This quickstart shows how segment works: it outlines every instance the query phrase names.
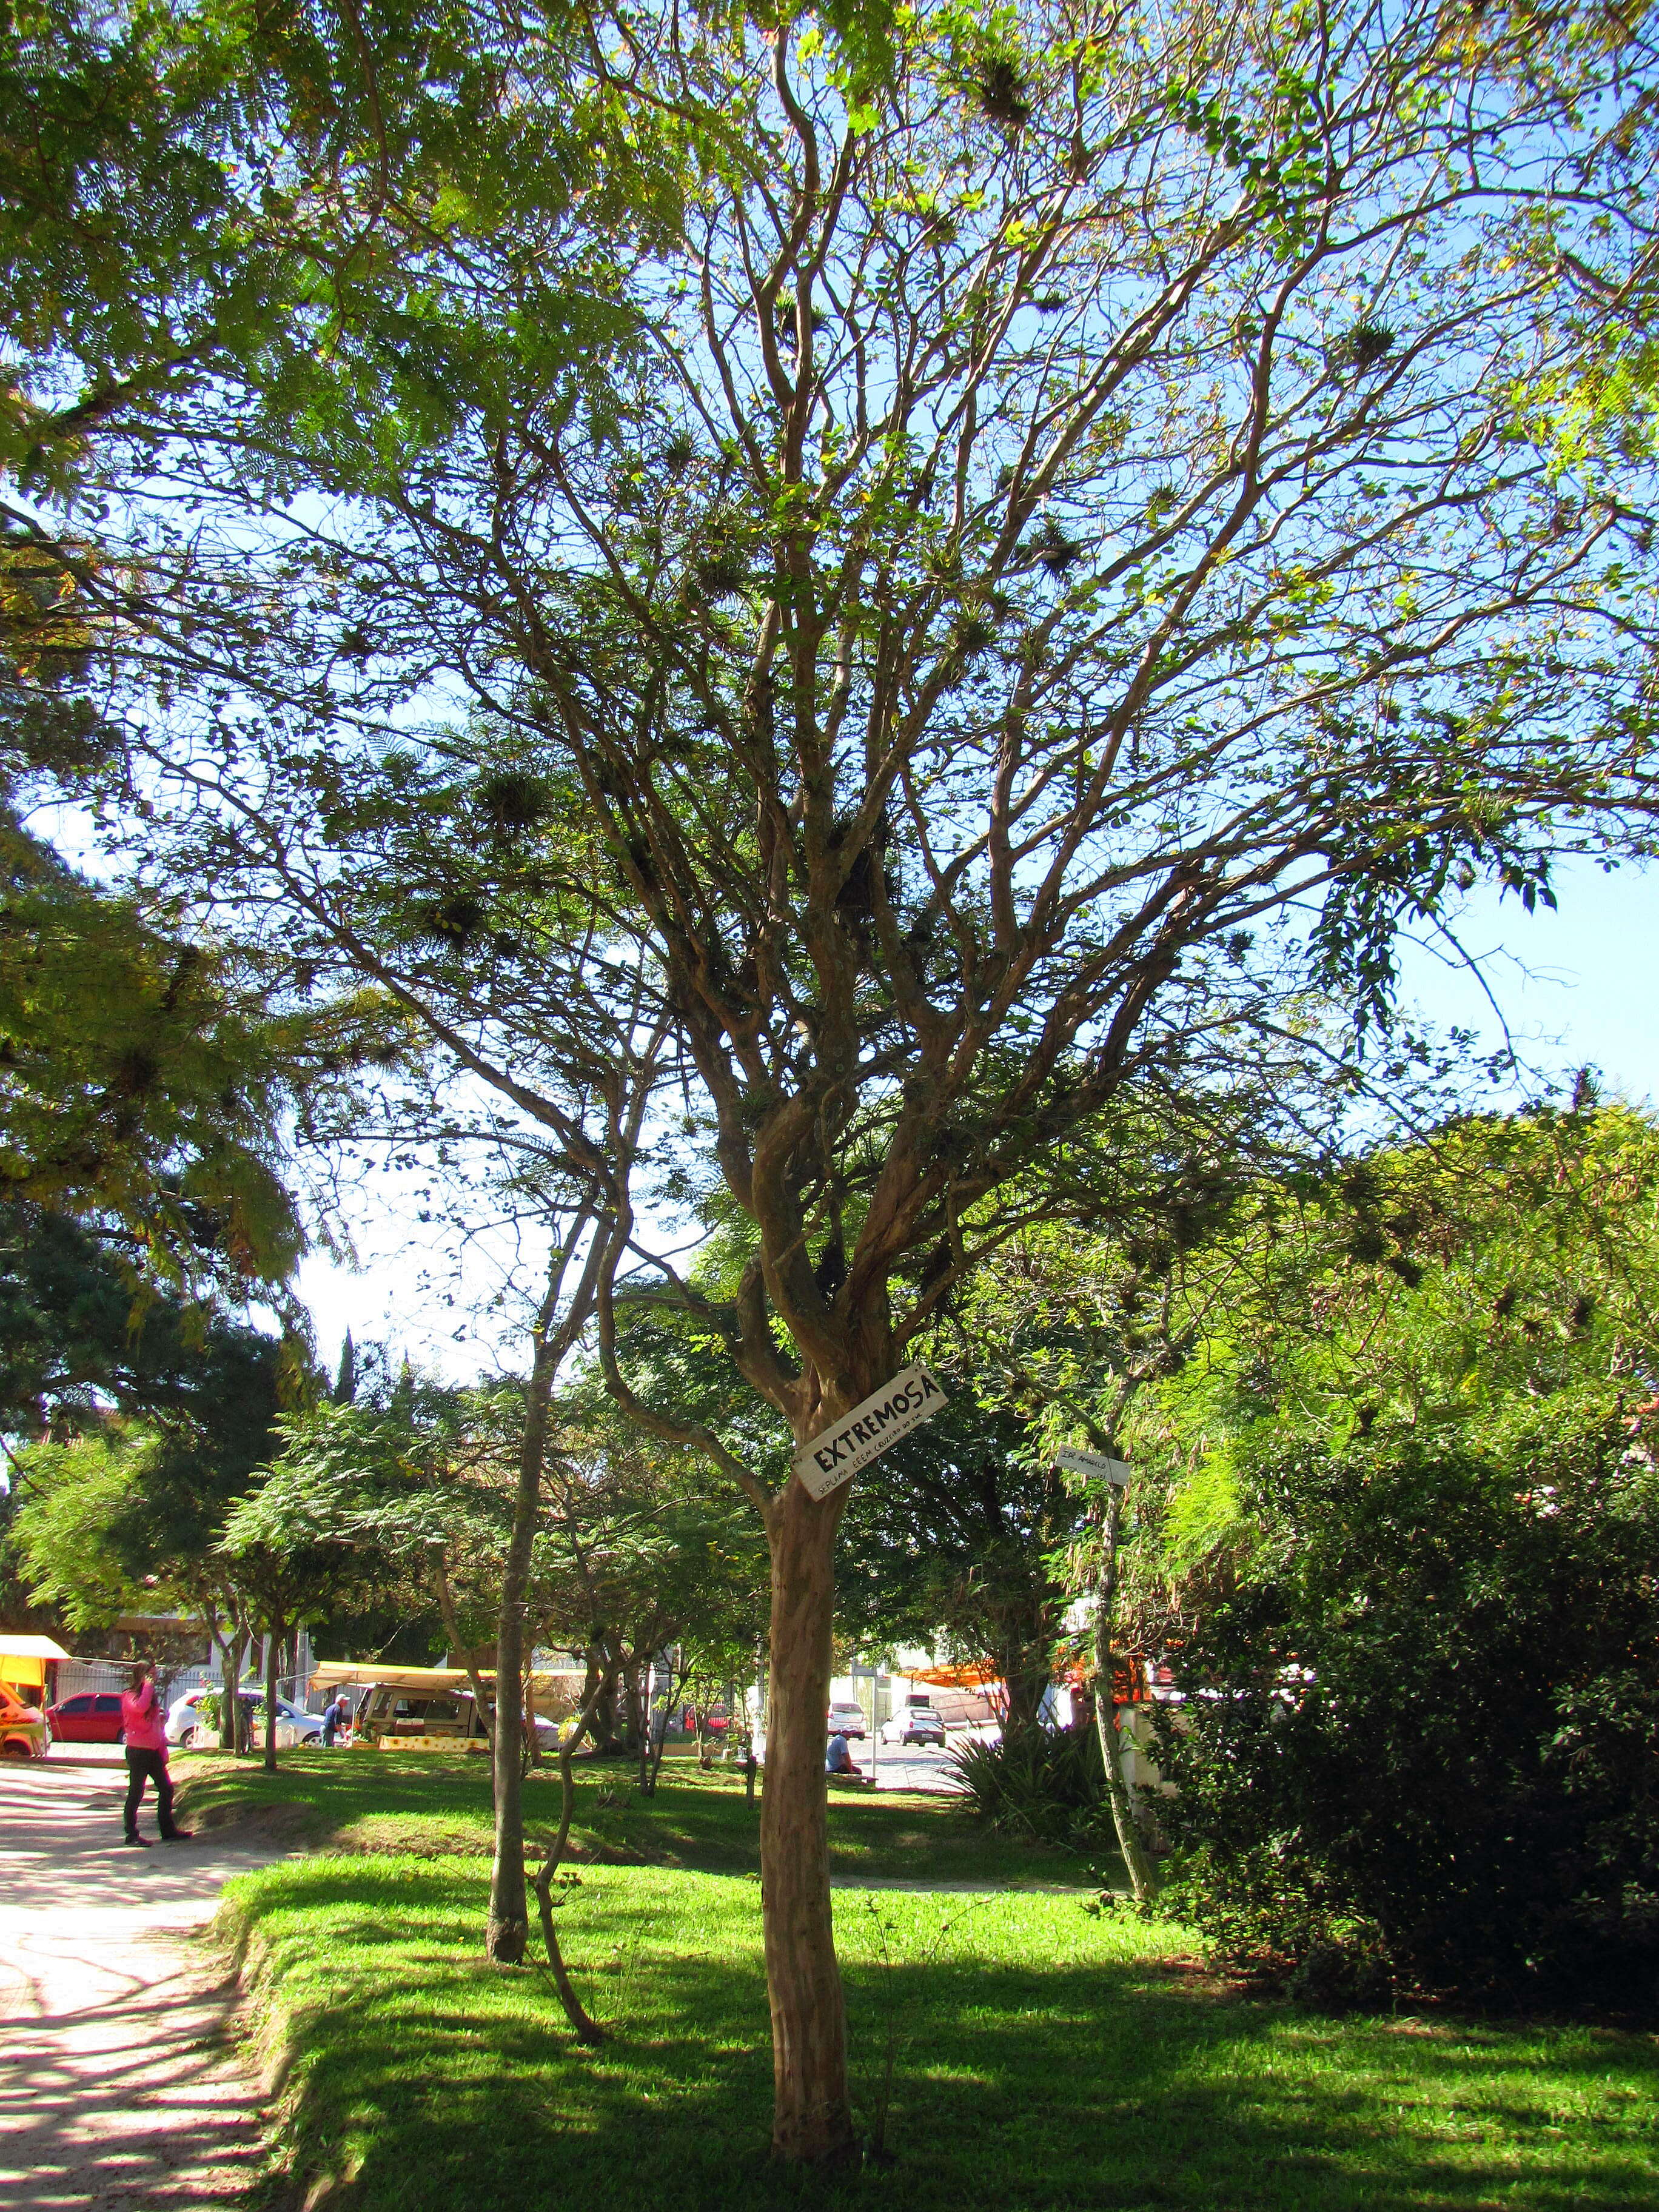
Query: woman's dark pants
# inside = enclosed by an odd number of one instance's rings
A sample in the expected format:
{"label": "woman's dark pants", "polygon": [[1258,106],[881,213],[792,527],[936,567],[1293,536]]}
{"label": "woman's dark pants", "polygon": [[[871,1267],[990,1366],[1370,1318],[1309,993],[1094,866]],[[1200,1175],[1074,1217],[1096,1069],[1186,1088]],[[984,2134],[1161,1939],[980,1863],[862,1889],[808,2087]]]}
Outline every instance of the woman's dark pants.
{"label": "woman's dark pants", "polygon": [[155,1750],[127,1747],[125,1754],[130,1780],[125,1802],[125,1832],[129,1838],[137,1834],[137,1814],[146,1779],[154,1784],[157,1802],[158,1823],[162,1838],[171,1838],[176,1832],[173,1814],[173,1790],[167,1771],[165,1754]]}

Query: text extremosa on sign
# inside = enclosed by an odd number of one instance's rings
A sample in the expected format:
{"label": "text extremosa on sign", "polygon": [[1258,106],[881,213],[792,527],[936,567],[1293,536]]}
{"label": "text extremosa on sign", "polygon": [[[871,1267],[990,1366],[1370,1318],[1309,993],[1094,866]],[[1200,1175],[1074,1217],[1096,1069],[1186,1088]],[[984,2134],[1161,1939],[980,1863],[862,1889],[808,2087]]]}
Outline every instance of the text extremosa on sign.
{"label": "text extremosa on sign", "polygon": [[822,1498],[882,1454],[908,1431],[940,1411],[949,1400],[924,1365],[908,1367],[803,1448],[794,1462],[794,1472],[811,1496]]}

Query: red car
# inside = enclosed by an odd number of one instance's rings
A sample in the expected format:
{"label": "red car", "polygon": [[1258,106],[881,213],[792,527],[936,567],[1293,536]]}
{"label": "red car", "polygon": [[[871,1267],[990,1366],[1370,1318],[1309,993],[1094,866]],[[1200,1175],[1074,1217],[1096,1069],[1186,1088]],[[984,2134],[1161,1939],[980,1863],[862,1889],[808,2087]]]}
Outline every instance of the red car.
{"label": "red car", "polygon": [[115,1743],[120,1740],[122,1729],[120,1694],[113,1692],[80,1692],[47,1708],[47,1717],[54,1740],[64,1742]]}

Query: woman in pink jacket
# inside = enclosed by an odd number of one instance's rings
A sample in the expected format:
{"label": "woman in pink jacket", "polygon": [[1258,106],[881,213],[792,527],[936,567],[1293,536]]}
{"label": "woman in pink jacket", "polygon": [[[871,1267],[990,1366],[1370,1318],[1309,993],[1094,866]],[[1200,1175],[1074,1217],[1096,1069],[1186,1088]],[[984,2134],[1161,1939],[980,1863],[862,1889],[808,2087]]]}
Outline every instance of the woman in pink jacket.
{"label": "woman in pink jacket", "polygon": [[131,1684],[121,1700],[123,1732],[129,1781],[125,1804],[125,1843],[130,1845],[149,1846],[137,1828],[137,1814],[146,1780],[155,1784],[161,1835],[167,1841],[187,1840],[192,1832],[177,1828],[173,1819],[173,1792],[167,1768],[167,1749],[163,1713],[152,1668],[140,1665],[133,1669]]}

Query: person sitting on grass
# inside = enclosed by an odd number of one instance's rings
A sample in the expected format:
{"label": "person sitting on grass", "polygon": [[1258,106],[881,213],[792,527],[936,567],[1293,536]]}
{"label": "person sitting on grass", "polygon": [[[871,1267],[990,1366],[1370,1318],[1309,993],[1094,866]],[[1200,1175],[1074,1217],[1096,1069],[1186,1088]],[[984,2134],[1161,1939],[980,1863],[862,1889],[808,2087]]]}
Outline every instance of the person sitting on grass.
{"label": "person sitting on grass", "polygon": [[177,1827],[173,1818],[173,1792],[167,1768],[167,1746],[163,1714],[152,1668],[143,1665],[133,1668],[129,1689],[121,1696],[122,1730],[129,1780],[124,1807],[125,1844],[148,1848],[149,1839],[140,1835],[137,1818],[146,1780],[154,1784],[157,1802],[158,1823],[163,1841],[189,1840],[193,1832]]}
{"label": "person sitting on grass", "polygon": [[830,1738],[826,1758],[826,1774],[832,1778],[860,1778],[860,1772],[852,1758],[847,1737],[838,1733]]}

